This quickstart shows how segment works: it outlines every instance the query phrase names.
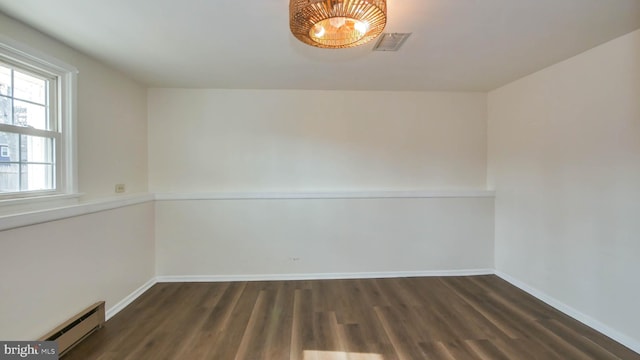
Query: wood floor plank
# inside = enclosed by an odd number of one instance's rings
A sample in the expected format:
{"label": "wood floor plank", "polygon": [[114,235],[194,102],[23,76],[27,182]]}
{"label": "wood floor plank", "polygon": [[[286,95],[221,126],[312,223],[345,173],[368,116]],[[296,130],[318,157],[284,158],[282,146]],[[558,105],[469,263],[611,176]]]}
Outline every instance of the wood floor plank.
{"label": "wood floor plank", "polygon": [[315,341],[315,348],[305,348],[304,351],[313,350],[335,352],[345,352],[338,336],[338,328],[339,326],[337,317],[334,311],[324,311],[314,313],[313,326],[313,337]]}
{"label": "wood floor plank", "polygon": [[510,359],[518,358],[534,360],[565,360],[554,352],[543,346],[540,346],[537,342],[527,338],[522,339],[507,339],[509,340],[497,339],[492,341],[495,347],[497,348]]}
{"label": "wood floor plank", "polygon": [[[441,341],[446,342],[454,341],[459,338],[466,339],[482,339],[488,337],[495,336],[499,334],[498,330],[459,297],[441,282],[439,278],[434,278],[430,287],[434,291],[427,291],[417,286],[415,279],[412,279],[414,283],[412,288],[417,289],[421,304],[427,304],[428,308],[428,313],[432,314],[435,323],[439,324],[442,333],[436,335]],[[465,320],[471,318],[478,320],[472,322]],[[491,326],[491,330],[484,330],[482,329]]]}
{"label": "wood floor plank", "polygon": [[195,335],[190,339],[184,339],[180,355],[180,358],[189,359],[208,359],[211,352],[215,349],[220,346],[222,337],[220,335],[231,319],[232,310],[236,305],[246,286],[246,283],[228,283],[226,287],[221,288],[216,284],[212,284],[212,288],[217,288],[215,295],[219,300],[214,304],[212,300],[208,302],[206,307],[213,306],[210,310],[203,313],[203,320]]}
{"label": "wood floor plank", "polygon": [[467,340],[469,347],[473,349],[476,354],[483,360],[511,360],[520,358],[523,359],[529,359],[519,354],[519,356],[515,358],[509,356],[503,351],[504,350],[495,344],[497,343],[484,339],[482,340]]}
{"label": "wood floor plank", "polygon": [[339,310],[343,322],[341,329],[344,335],[347,351],[361,354],[374,353],[389,353],[392,348],[390,341],[386,334],[383,330],[379,321],[374,312],[375,303],[378,303],[377,299],[371,299],[371,303],[367,297],[368,290],[364,288],[362,282],[358,280],[348,280],[339,283],[340,295],[344,299],[340,304]]}
{"label": "wood floor plank", "polygon": [[146,357],[153,358],[167,357],[168,358],[176,358],[173,352],[176,348],[172,341],[175,327],[184,331],[193,330],[192,324],[201,316],[197,311],[191,311],[192,308],[197,308],[199,304],[203,301],[203,297],[206,293],[206,288],[196,283],[181,284],[180,292],[182,296],[176,298],[177,305],[171,313],[165,315],[161,322],[146,334],[142,340],[134,350],[128,354],[122,354],[122,359],[129,360],[133,360]]}
{"label": "wood floor plank", "polygon": [[505,313],[502,308],[490,299],[487,292],[483,289],[474,285],[472,282],[462,280],[459,278],[449,278],[443,283],[449,287],[462,299],[473,308],[483,317],[508,338],[514,339],[524,337],[524,334],[517,325],[517,320]]}
{"label": "wood floor plank", "polygon": [[414,337],[415,333],[407,328],[411,323],[401,321],[392,307],[375,307],[376,313],[386,333],[389,338],[394,349],[399,359],[407,359],[407,360],[424,358],[425,356]]}
{"label": "wood floor plank", "polygon": [[459,341],[445,342],[440,344],[447,352],[454,359],[462,359],[477,360],[481,360],[481,358],[466,341],[457,340]]}
{"label": "wood floor plank", "polygon": [[[424,342],[452,340],[461,335],[455,333],[447,322],[442,313],[432,299],[438,296],[435,291],[421,292],[416,287],[414,283],[401,282],[397,284],[395,279],[386,279],[381,282],[380,287],[383,291],[389,302],[395,305],[383,307],[390,309],[397,323],[402,323],[409,329],[407,330],[414,338],[414,342]],[[437,284],[432,279],[428,279],[426,288],[432,289],[431,285]]]}
{"label": "wood floor plank", "polygon": [[264,345],[266,350],[264,354],[264,359],[285,359],[289,356],[291,343],[293,321],[294,303],[294,298],[293,294],[296,289],[295,283],[291,282],[280,282],[278,285],[275,306],[270,310],[269,319],[269,325],[267,328],[267,337]]}
{"label": "wood floor plank", "polygon": [[582,352],[590,358],[606,360],[614,360],[619,358],[599,345],[593,342],[586,337],[577,333],[558,321],[553,319],[549,319],[547,320],[540,320],[539,323],[553,333]]}
{"label": "wood floor plank", "polygon": [[537,319],[552,318],[557,316],[558,312],[550,306],[538,300],[520,289],[515,287],[504,280],[495,276],[479,276],[475,277],[468,277],[470,281],[486,289],[488,295],[500,301],[504,304],[516,305],[517,308],[526,310],[523,314],[530,320]]}
{"label": "wood floor plank", "polygon": [[254,306],[258,298],[261,289],[259,283],[249,282],[245,286],[241,294],[230,313],[229,318],[229,322],[225,325],[220,334],[220,346],[213,347],[208,354],[210,359],[235,359],[239,347],[248,324]]}
{"label": "wood floor plank", "polygon": [[155,285],[71,351],[63,360],[182,360],[231,360],[235,359],[258,360],[418,360],[422,359],[439,360],[570,360],[575,359],[640,360],[640,355],[532,297],[495,276],[467,277],[285,281],[212,283],[161,283]]}
{"label": "wood floor plank", "polygon": [[312,300],[312,289],[306,288],[294,290],[294,306],[292,321],[292,333],[290,345],[290,359],[303,359],[305,349],[317,349],[314,322],[314,314]]}

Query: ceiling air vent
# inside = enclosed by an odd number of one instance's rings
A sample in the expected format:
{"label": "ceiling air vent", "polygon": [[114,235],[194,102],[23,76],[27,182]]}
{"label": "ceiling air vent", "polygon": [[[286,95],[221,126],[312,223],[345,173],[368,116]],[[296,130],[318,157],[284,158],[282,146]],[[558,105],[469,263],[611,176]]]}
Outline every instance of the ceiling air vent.
{"label": "ceiling air vent", "polygon": [[397,51],[411,34],[412,33],[382,33],[378,39],[372,51]]}

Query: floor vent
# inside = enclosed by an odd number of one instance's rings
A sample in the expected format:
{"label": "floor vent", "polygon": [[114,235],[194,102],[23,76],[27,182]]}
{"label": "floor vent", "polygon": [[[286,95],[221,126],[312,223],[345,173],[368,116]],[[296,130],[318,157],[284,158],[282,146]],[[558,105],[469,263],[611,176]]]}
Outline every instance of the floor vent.
{"label": "floor vent", "polygon": [[58,341],[58,349],[60,356],[64,355],[70,349],[103,325],[105,321],[105,302],[101,301],[92,305],[68,320],[38,340],[41,341]]}

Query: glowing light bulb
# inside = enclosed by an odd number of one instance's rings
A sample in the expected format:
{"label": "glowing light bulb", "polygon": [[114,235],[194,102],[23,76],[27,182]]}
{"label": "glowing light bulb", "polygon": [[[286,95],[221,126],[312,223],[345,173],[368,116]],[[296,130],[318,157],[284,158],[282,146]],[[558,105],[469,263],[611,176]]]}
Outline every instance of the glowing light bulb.
{"label": "glowing light bulb", "polygon": [[332,26],[336,28],[339,28],[345,25],[346,19],[345,17],[333,17],[329,19],[329,21]]}
{"label": "glowing light bulb", "polygon": [[369,26],[366,22],[356,21],[354,25],[355,30],[362,34],[364,34],[368,31],[369,27]]}
{"label": "glowing light bulb", "polygon": [[313,28],[314,36],[318,38],[322,38],[323,37],[325,33],[325,29],[323,26],[316,24]]}

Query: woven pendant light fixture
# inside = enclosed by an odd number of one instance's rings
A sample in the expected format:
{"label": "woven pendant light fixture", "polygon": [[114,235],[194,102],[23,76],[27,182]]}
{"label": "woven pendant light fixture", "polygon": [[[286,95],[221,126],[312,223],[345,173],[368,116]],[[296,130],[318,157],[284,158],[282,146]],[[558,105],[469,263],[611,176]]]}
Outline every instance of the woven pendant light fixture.
{"label": "woven pendant light fixture", "polygon": [[323,48],[347,48],[364,44],[378,36],[383,30],[386,24],[386,0],[290,0],[290,28],[294,36],[301,41],[312,46]]}

